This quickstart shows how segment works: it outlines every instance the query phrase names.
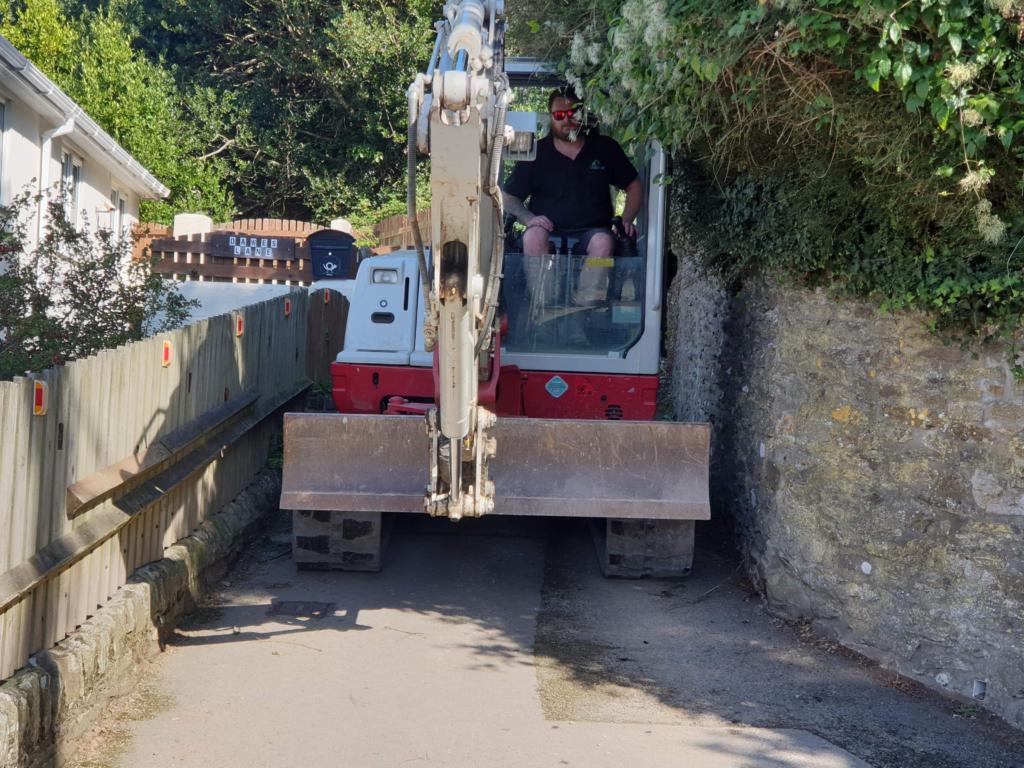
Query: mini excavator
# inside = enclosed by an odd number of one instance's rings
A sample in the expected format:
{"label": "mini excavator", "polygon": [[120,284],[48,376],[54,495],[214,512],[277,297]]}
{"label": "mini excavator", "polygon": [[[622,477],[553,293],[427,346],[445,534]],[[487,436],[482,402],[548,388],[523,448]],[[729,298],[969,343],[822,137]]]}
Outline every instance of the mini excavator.
{"label": "mini excavator", "polygon": [[[504,59],[504,0],[452,0],[445,5],[430,61],[408,89],[408,209],[415,248],[364,259],[359,265],[342,351],[330,369],[337,414],[290,413],[285,416],[285,456],[281,508],[294,511],[294,554],[299,567],[379,570],[389,513],[424,513],[454,520],[492,515],[569,516],[593,519],[604,573],[621,576],[678,575],[689,570],[692,559],[694,520],[709,518],[708,477],[709,425],[655,420],[663,315],[665,192],[659,180],[666,160],[659,146],[648,147],[640,173],[648,195],[635,242],[602,265],[607,273],[604,300],[576,307],[573,287],[591,260],[569,232],[552,234],[550,255],[528,266],[515,231],[506,225],[500,184],[507,163],[535,159],[538,115],[510,110],[514,88],[549,87],[559,78],[536,61]],[[430,156],[430,246],[418,228],[416,193],[417,154]],[[525,280],[526,265],[541,279]]]}

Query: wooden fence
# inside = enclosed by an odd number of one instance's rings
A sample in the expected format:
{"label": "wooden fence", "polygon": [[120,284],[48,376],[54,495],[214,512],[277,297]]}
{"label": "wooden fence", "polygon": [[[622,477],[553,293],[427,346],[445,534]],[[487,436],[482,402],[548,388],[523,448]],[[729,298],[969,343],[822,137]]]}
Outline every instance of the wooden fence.
{"label": "wooden fence", "polygon": [[342,294],[331,290],[321,290],[312,295],[307,318],[307,375],[313,382],[321,385],[330,383],[330,366],[343,346],[349,306],[348,302]]}
{"label": "wooden fence", "polygon": [[346,306],[341,294],[295,292],[25,378],[0,384],[0,679],[6,678],[35,652],[52,646],[96,611],[138,567],[161,558],[164,549],[193,531],[202,521],[239,493],[265,464],[275,414],[321,376],[338,347]]}
{"label": "wooden fence", "polygon": [[277,219],[244,219],[218,225],[210,233],[175,237],[154,228],[149,236],[138,240],[135,248],[140,253],[148,247],[154,259],[154,272],[184,279],[293,285],[310,285],[314,278],[307,239],[309,235],[324,228],[314,223]]}
{"label": "wooden fence", "polygon": [[[247,218],[214,225],[211,232],[204,234],[174,236],[171,226],[141,223],[135,227],[134,255],[137,259],[150,254],[155,258],[154,272],[184,279],[292,285],[308,285],[314,280],[307,241],[309,235],[327,228],[315,223],[289,219]],[[218,242],[232,236],[239,242],[244,237],[246,246],[239,246],[239,253],[227,252]],[[249,246],[249,240],[255,241],[255,245]]]}
{"label": "wooden fence", "polygon": [[[383,219],[374,226],[373,231],[381,249],[390,247],[404,249],[411,248],[415,245],[409,216],[402,214]],[[430,245],[431,233],[430,209],[426,208],[417,212],[417,219],[424,245]]]}
{"label": "wooden fence", "polygon": [[[289,237],[299,239],[305,239],[311,234],[326,228],[322,225],[315,223],[289,219],[261,218],[244,218],[212,225],[212,233],[236,233],[272,237]],[[137,259],[153,249],[151,244],[157,240],[175,239],[173,228],[169,225],[150,223],[139,223],[133,228],[134,244],[134,254]]]}

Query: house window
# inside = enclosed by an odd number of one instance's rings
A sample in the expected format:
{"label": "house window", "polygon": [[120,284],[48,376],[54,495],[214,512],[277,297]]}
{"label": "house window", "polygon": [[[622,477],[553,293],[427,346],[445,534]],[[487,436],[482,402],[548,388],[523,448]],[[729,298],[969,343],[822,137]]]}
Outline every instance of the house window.
{"label": "house window", "polygon": [[69,222],[76,225],[79,223],[80,193],[82,178],[82,160],[69,153],[65,152],[62,157],[62,173],[61,192],[64,200],[65,210]]}
{"label": "house window", "polygon": [[111,192],[110,199],[110,229],[115,238],[119,240],[123,238],[126,234],[125,230],[127,222],[126,217],[126,198],[116,189]]}

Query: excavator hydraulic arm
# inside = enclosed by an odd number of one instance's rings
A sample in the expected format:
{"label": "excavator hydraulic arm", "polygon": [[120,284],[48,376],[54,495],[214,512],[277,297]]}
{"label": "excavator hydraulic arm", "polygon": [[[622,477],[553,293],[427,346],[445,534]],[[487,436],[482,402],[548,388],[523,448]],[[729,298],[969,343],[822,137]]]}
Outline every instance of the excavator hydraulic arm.
{"label": "excavator hydraulic arm", "polygon": [[[501,225],[503,216],[499,181],[505,146],[515,134],[506,134],[505,118],[512,91],[502,70],[503,3],[498,0],[464,0],[446,3],[431,63],[409,88],[409,118],[416,126],[415,146],[410,128],[409,157],[420,147],[431,157],[431,271],[426,270],[421,237],[416,237],[423,275],[431,274],[431,283],[425,286],[425,335],[435,346],[437,362],[437,408],[426,415],[429,446],[429,483],[424,501],[427,513],[455,518],[481,515],[494,510],[494,486],[488,475],[488,462],[496,447],[488,432],[496,417],[478,405],[480,371],[489,367],[502,265]],[[410,215],[415,222],[415,195],[410,195]],[[410,186],[415,184],[414,163],[410,161]]]}

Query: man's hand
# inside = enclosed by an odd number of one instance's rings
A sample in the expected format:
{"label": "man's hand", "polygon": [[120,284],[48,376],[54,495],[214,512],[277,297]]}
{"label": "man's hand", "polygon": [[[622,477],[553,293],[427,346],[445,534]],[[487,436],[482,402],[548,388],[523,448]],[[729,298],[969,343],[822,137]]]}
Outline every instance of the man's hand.
{"label": "man's hand", "polygon": [[636,236],[636,228],[633,223],[640,211],[644,200],[644,193],[643,186],[639,178],[635,178],[626,188],[626,197],[622,216],[624,233],[630,237]]}
{"label": "man's hand", "polygon": [[611,227],[616,236],[623,237],[635,238],[637,233],[636,227],[631,220],[625,220],[622,216],[617,216],[612,219]]}
{"label": "man's hand", "polygon": [[541,215],[529,219],[526,223],[526,228],[538,226],[550,232],[554,230],[554,224],[548,217]]}

